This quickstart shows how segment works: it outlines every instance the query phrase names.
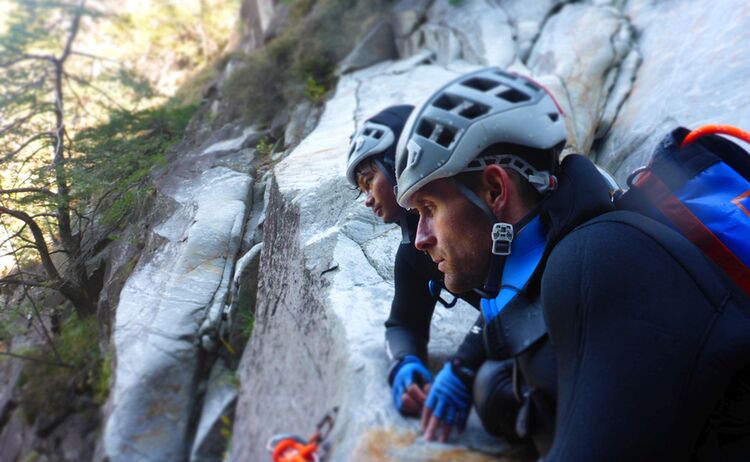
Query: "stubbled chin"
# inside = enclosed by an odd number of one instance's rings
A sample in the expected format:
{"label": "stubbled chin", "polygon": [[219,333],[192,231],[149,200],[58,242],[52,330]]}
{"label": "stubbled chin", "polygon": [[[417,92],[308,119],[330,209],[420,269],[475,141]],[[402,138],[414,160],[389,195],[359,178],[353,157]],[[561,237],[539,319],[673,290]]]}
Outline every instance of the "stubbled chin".
{"label": "stubbled chin", "polygon": [[468,281],[465,274],[463,277],[457,277],[452,273],[445,273],[444,283],[447,289],[454,293],[464,293],[472,291],[476,287],[480,286],[482,283],[482,281]]}
{"label": "stubbled chin", "polygon": [[388,215],[384,215],[382,218],[383,222],[387,224],[397,223],[397,218],[396,216]]}
{"label": "stubbled chin", "polygon": [[446,288],[450,291],[454,293],[461,293],[466,291],[459,282],[453,276],[449,274],[445,274],[445,281],[444,281]]}

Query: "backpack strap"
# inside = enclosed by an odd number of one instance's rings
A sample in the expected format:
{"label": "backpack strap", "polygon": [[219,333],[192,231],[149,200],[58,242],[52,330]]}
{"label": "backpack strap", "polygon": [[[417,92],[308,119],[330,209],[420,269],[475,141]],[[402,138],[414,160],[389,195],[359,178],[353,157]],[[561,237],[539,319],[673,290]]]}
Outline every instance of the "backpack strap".
{"label": "backpack strap", "polygon": [[656,174],[646,171],[638,177],[635,184],[644,194],[640,197],[647,197],[652,205],[668,218],[680,231],[687,238],[695,244],[728,275],[746,294],[750,297],[750,269],[678,198]]}

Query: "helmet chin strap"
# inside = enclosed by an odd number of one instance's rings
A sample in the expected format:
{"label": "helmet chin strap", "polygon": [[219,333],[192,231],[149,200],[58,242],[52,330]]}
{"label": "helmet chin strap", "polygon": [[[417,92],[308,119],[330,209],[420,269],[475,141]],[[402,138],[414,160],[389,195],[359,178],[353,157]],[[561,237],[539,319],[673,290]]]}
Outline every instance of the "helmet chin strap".
{"label": "helmet chin strap", "polygon": [[[402,244],[407,244],[411,242],[408,231],[407,220],[407,210],[398,205],[399,213],[399,222],[402,233]],[[373,158],[374,162],[381,171],[390,184],[395,188],[397,184],[396,179],[384,162],[378,157]]]}
{"label": "helmet chin strap", "polygon": [[514,224],[500,222],[495,216],[486,202],[481,199],[477,194],[468,187],[458,181],[453,181],[459,191],[466,196],[468,200],[482,210],[492,223],[491,237],[492,241],[492,252],[488,274],[483,289],[474,289],[482,298],[495,298],[500,291],[503,269],[505,260],[511,253],[513,240],[516,234],[538,214],[539,205],[534,207],[520,220]]}

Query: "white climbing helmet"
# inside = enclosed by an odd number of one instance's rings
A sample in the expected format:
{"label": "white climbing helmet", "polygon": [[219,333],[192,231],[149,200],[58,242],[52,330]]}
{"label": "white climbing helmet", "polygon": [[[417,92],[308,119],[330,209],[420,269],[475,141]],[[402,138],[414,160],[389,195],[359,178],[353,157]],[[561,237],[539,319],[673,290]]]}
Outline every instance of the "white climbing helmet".
{"label": "white climbing helmet", "polygon": [[541,150],[552,149],[566,140],[566,130],[562,111],[548,91],[535,82],[525,77],[509,73],[494,67],[479,70],[462,76],[447,84],[435,93],[417,110],[412,113],[399,140],[396,154],[397,200],[402,207],[410,207],[411,196],[426,184],[437,179],[449,177],[465,171],[479,170],[494,163],[513,169],[521,174],[541,193],[556,187],[556,179],[548,172],[537,170],[518,156],[506,155],[476,159],[487,147],[499,143],[509,143]]}
{"label": "white climbing helmet", "polygon": [[368,119],[358,131],[352,136],[347,161],[346,175],[350,184],[357,188],[356,173],[357,166],[365,159],[372,158],[377,162],[390,183],[395,185],[394,166],[395,159],[396,141],[402,132],[406,122],[414,107],[410,105],[398,105],[388,107]]}
{"label": "white climbing helmet", "polygon": [[357,186],[356,173],[356,168],[364,159],[383,152],[391,146],[396,141],[395,136],[390,127],[375,122],[367,121],[355,134],[352,138],[348,155],[346,176],[350,184]]}

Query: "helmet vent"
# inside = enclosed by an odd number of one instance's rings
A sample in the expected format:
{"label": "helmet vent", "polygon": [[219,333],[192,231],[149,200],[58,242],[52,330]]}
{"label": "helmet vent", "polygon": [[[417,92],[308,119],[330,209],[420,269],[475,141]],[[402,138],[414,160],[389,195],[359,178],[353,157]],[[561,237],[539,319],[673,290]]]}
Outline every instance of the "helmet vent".
{"label": "helmet vent", "polygon": [[500,98],[512,103],[517,103],[530,100],[529,96],[515,89],[511,88],[497,95]]}
{"label": "helmet vent", "polygon": [[457,130],[453,127],[435,123],[427,119],[423,119],[420,124],[417,130],[417,134],[447,148],[452,144],[456,136]]}
{"label": "helmet vent", "polygon": [[490,111],[490,107],[485,105],[449,94],[442,94],[433,104],[434,106],[449,112],[455,113],[467,119],[474,119],[486,114]]}
{"label": "helmet vent", "polygon": [[559,118],[559,114],[555,113],[549,113],[548,115],[549,119],[553,122],[557,122],[557,121]]}
{"label": "helmet vent", "polygon": [[468,103],[458,114],[468,119],[474,119],[478,117],[482,116],[488,113],[490,109],[489,107],[478,103]]}
{"label": "helmet vent", "polygon": [[382,131],[372,128],[366,128],[364,132],[364,135],[375,139],[378,140],[382,137],[383,133]]}
{"label": "helmet vent", "polygon": [[472,78],[465,81],[461,82],[462,85],[479,91],[485,92],[492,89],[498,87],[499,83],[490,79],[480,78]]}
{"label": "helmet vent", "polygon": [[441,125],[442,126],[438,126],[439,130],[439,133],[437,133],[437,138],[435,141],[442,146],[447,148],[451,145],[455,138],[456,132],[455,128]]}
{"label": "helmet vent", "polygon": [[457,97],[446,93],[441,95],[433,104],[434,106],[447,111],[451,111],[464,103],[463,99]]}
{"label": "helmet vent", "polygon": [[432,134],[435,129],[435,124],[431,120],[427,119],[423,119],[417,129],[417,134],[425,138],[431,138]]}

